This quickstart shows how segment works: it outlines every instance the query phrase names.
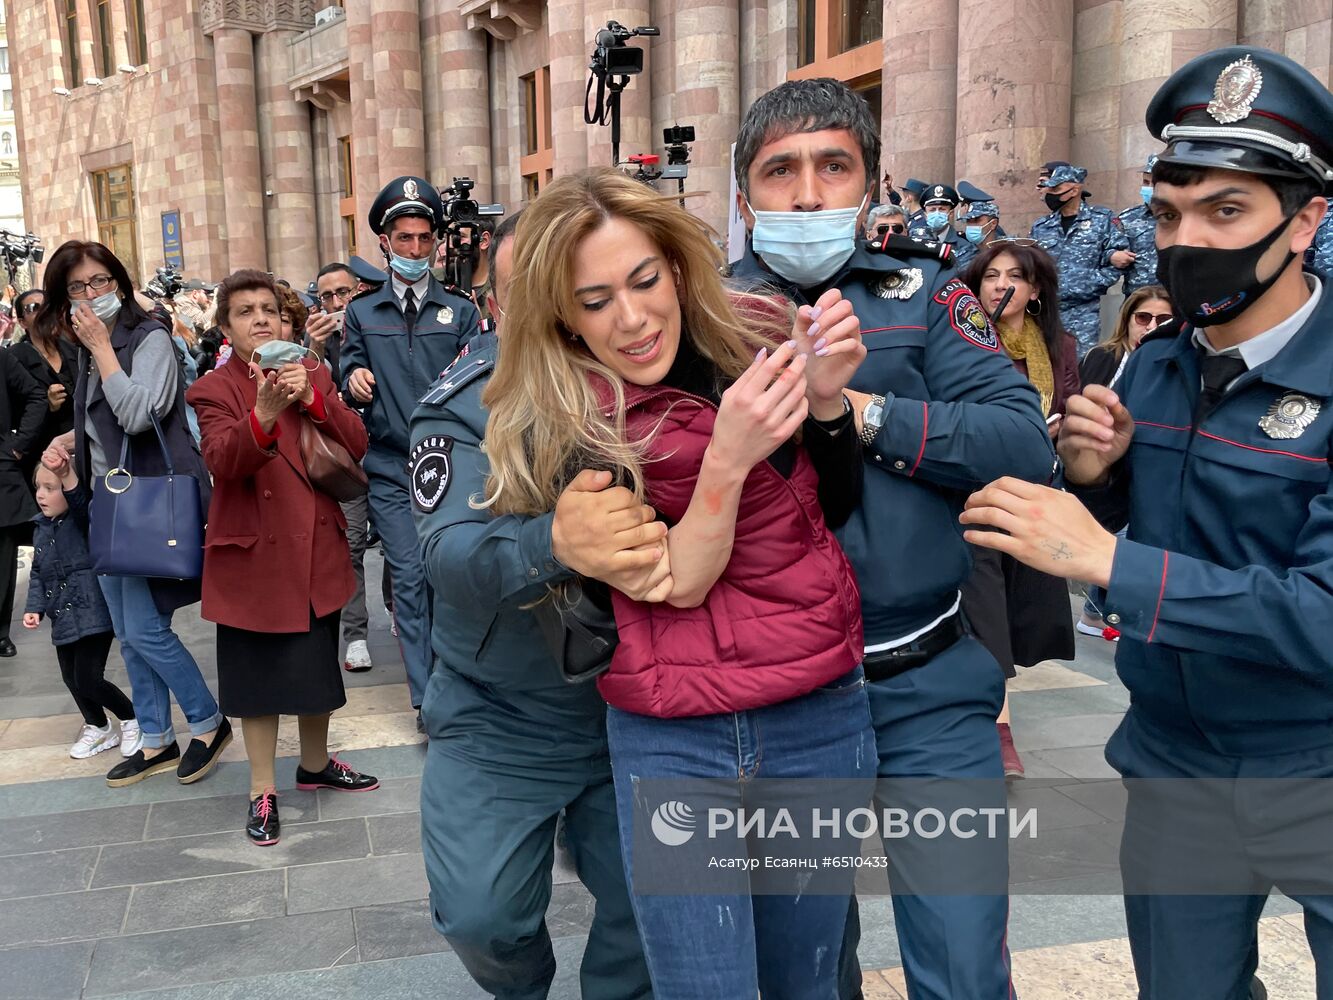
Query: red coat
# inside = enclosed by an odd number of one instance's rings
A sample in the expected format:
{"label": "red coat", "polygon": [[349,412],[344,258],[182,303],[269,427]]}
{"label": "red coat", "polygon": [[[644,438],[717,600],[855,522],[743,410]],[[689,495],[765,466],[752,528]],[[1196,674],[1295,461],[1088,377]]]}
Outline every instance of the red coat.
{"label": "red coat", "polygon": [[[803,447],[787,480],[767,462],[758,463],[747,478],[740,499],[732,554],[724,571],[698,608],[677,608],[665,603],[636,603],[614,589],[611,593],[620,640],[609,670],[597,681],[602,695],[612,706],[639,714],[667,718],[732,712],[771,705],[802,696],[850,671],[861,662],[863,646],[860,598],[853,570],[823,518],[817,497],[818,476]],[[638,440],[657,428],[644,469],[648,502],[673,523],[681,519],[689,505],[718,410],[671,388],[626,386],[628,435]],[[885,567],[884,572],[909,571],[899,567]]]}
{"label": "red coat", "polygon": [[[272,449],[259,446],[249,419],[258,391],[244,362],[234,353],[225,365],[197,380],[186,395],[200,422],[202,452],[214,482],[207,527],[202,585],[202,616],[209,621],[257,632],[276,633],[307,632],[312,608],[320,618],[344,607],[355,589],[344,516],[337,501],[310,485],[299,448],[300,420],[308,419],[299,403],[284,409],[275,427],[278,439]],[[322,364],[310,378],[324,401],[326,419],[320,428],[360,460],[367,450],[367,434],[361,419],[340,400]]]}

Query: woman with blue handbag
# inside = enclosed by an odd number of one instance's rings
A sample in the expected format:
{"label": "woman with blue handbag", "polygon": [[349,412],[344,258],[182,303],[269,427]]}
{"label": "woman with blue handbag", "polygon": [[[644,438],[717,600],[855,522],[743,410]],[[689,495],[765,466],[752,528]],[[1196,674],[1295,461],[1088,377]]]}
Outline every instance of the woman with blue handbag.
{"label": "woman with blue handbag", "polygon": [[[136,302],[127,269],[106,246],[95,242],[69,241],[52,254],[44,274],[45,302],[36,320],[44,333],[76,340],[81,346],[75,401],[73,456],[80,480],[93,485],[90,547],[129,676],[135,711],[141,726],[143,748],[107,773],[108,784],[121,787],[173,768],[182,784],[195,782],[209,774],[233,735],[195,661],[172,628],[173,611],[199,601],[203,516],[209,493],[209,476],[187,422],[179,358],[168,331]],[[173,695],[188,721],[192,739],[183,755],[178,747],[170,715]]]}

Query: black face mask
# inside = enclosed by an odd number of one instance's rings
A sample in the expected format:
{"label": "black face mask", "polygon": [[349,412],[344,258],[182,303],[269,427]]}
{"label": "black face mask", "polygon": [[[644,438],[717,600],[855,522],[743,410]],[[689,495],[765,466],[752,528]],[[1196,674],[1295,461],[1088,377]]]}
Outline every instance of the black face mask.
{"label": "black face mask", "polygon": [[1044,196],[1044,201],[1051,212],[1058,212],[1069,199],[1069,197],[1049,193]]}
{"label": "black face mask", "polygon": [[1256,272],[1259,261],[1290,225],[1292,217],[1286,217],[1265,237],[1246,247],[1235,249],[1222,249],[1180,245],[1158,250],[1157,278],[1168,290],[1177,314],[1194,326],[1204,327],[1232,321],[1247,309],[1271,287],[1297,255],[1290,250],[1270,278],[1260,280]]}

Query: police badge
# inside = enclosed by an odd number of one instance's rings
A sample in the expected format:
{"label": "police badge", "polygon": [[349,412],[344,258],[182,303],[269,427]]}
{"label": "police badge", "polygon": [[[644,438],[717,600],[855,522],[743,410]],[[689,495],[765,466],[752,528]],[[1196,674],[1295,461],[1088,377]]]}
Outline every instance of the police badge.
{"label": "police badge", "polygon": [[905,300],[910,298],[924,286],[924,272],[916,267],[890,272],[872,287],[876,297],[889,300]]}
{"label": "police badge", "polygon": [[1258,425],[1270,438],[1284,440],[1299,438],[1321,413],[1321,404],[1299,393],[1288,393],[1277,400],[1271,405],[1267,413],[1258,421]]}
{"label": "police badge", "polygon": [[1253,104],[1259,95],[1263,84],[1263,75],[1258,66],[1247,55],[1225,67],[1215,83],[1213,97],[1206,108],[1208,112],[1219,124],[1231,124],[1245,119],[1250,115]]}
{"label": "police badge", "polygon": [[451,307],[446,306],[439,309],[436,315],[437,322],[441,325],[448,325],[452,323],[454,318],[454,313]]}
{"label": "police badge", "polygon": [[407,199],[417,201],[419,194],[419,187],[414,179],[408,178],[403,185],[403,196]]}
{"label": "police badge", "polygon": [[417,445],[412,454],[410,464],[412,497],[417,509],[428,514],[434,511],[445,496],[451,477],[450,453],[454,442],[449,436],[428,437]]}

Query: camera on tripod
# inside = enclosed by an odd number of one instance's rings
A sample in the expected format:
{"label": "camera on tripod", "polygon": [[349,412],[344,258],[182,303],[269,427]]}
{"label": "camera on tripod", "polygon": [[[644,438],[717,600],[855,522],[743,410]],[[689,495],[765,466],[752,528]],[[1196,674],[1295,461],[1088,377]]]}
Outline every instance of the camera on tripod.
{"label": "camera on tripod", "polygon": [[155,275],[143,288],[144,293],[157,300],[171,300],[184,289],[184,279],[182,273],[169,264],[156,269]]}
{"label": "camera on tripod", "polygon": [[445,221],[444,230],[441,234],[445,253],[443,283],[448,287],[470,296],[472,275],[480,259],[480,233],[492,231],[494,224],[491,220],[503,217],[504,209],[502,204],[479,205],[471,196],[476,181],[468,177],[455,177],[451,185],[439,191],[444,204]]}
{"label": "camera on tripod", "polygon": [[[660,30],[652,26],[642,26],[631,29],[614,20],[608,20],[606,28],[598,30],[594,40],[594,49],[590,64],[590,74],[585,92],[584,123],[598,126],[611,125],[612,165],[618,168],[621,126],[620,97],[632,76],[643,73],[644,53],[642,49],[627,44],[629,38],[660,35]],[[597,85],[596,98],[591,97],[594,81]]]}
{"label": "camera on tripod", "polygon": [[661,179],[676,179],[682,181],[688,176],[688,166],[690,159],[689,145],[696,141],[695,127],[675,125],[664,129],[663,135],[665,148],[667,155],[667,165],[661,171]]}
{"label": "camera on tripod", "polygon": [[41,238],[31,233],[21,235],[12,233],[6,230],[0,230],[0,251],[10,284],[13,284],[15,276],[20,267],[29,262],[37,264],[42,262],[44,254]]}

